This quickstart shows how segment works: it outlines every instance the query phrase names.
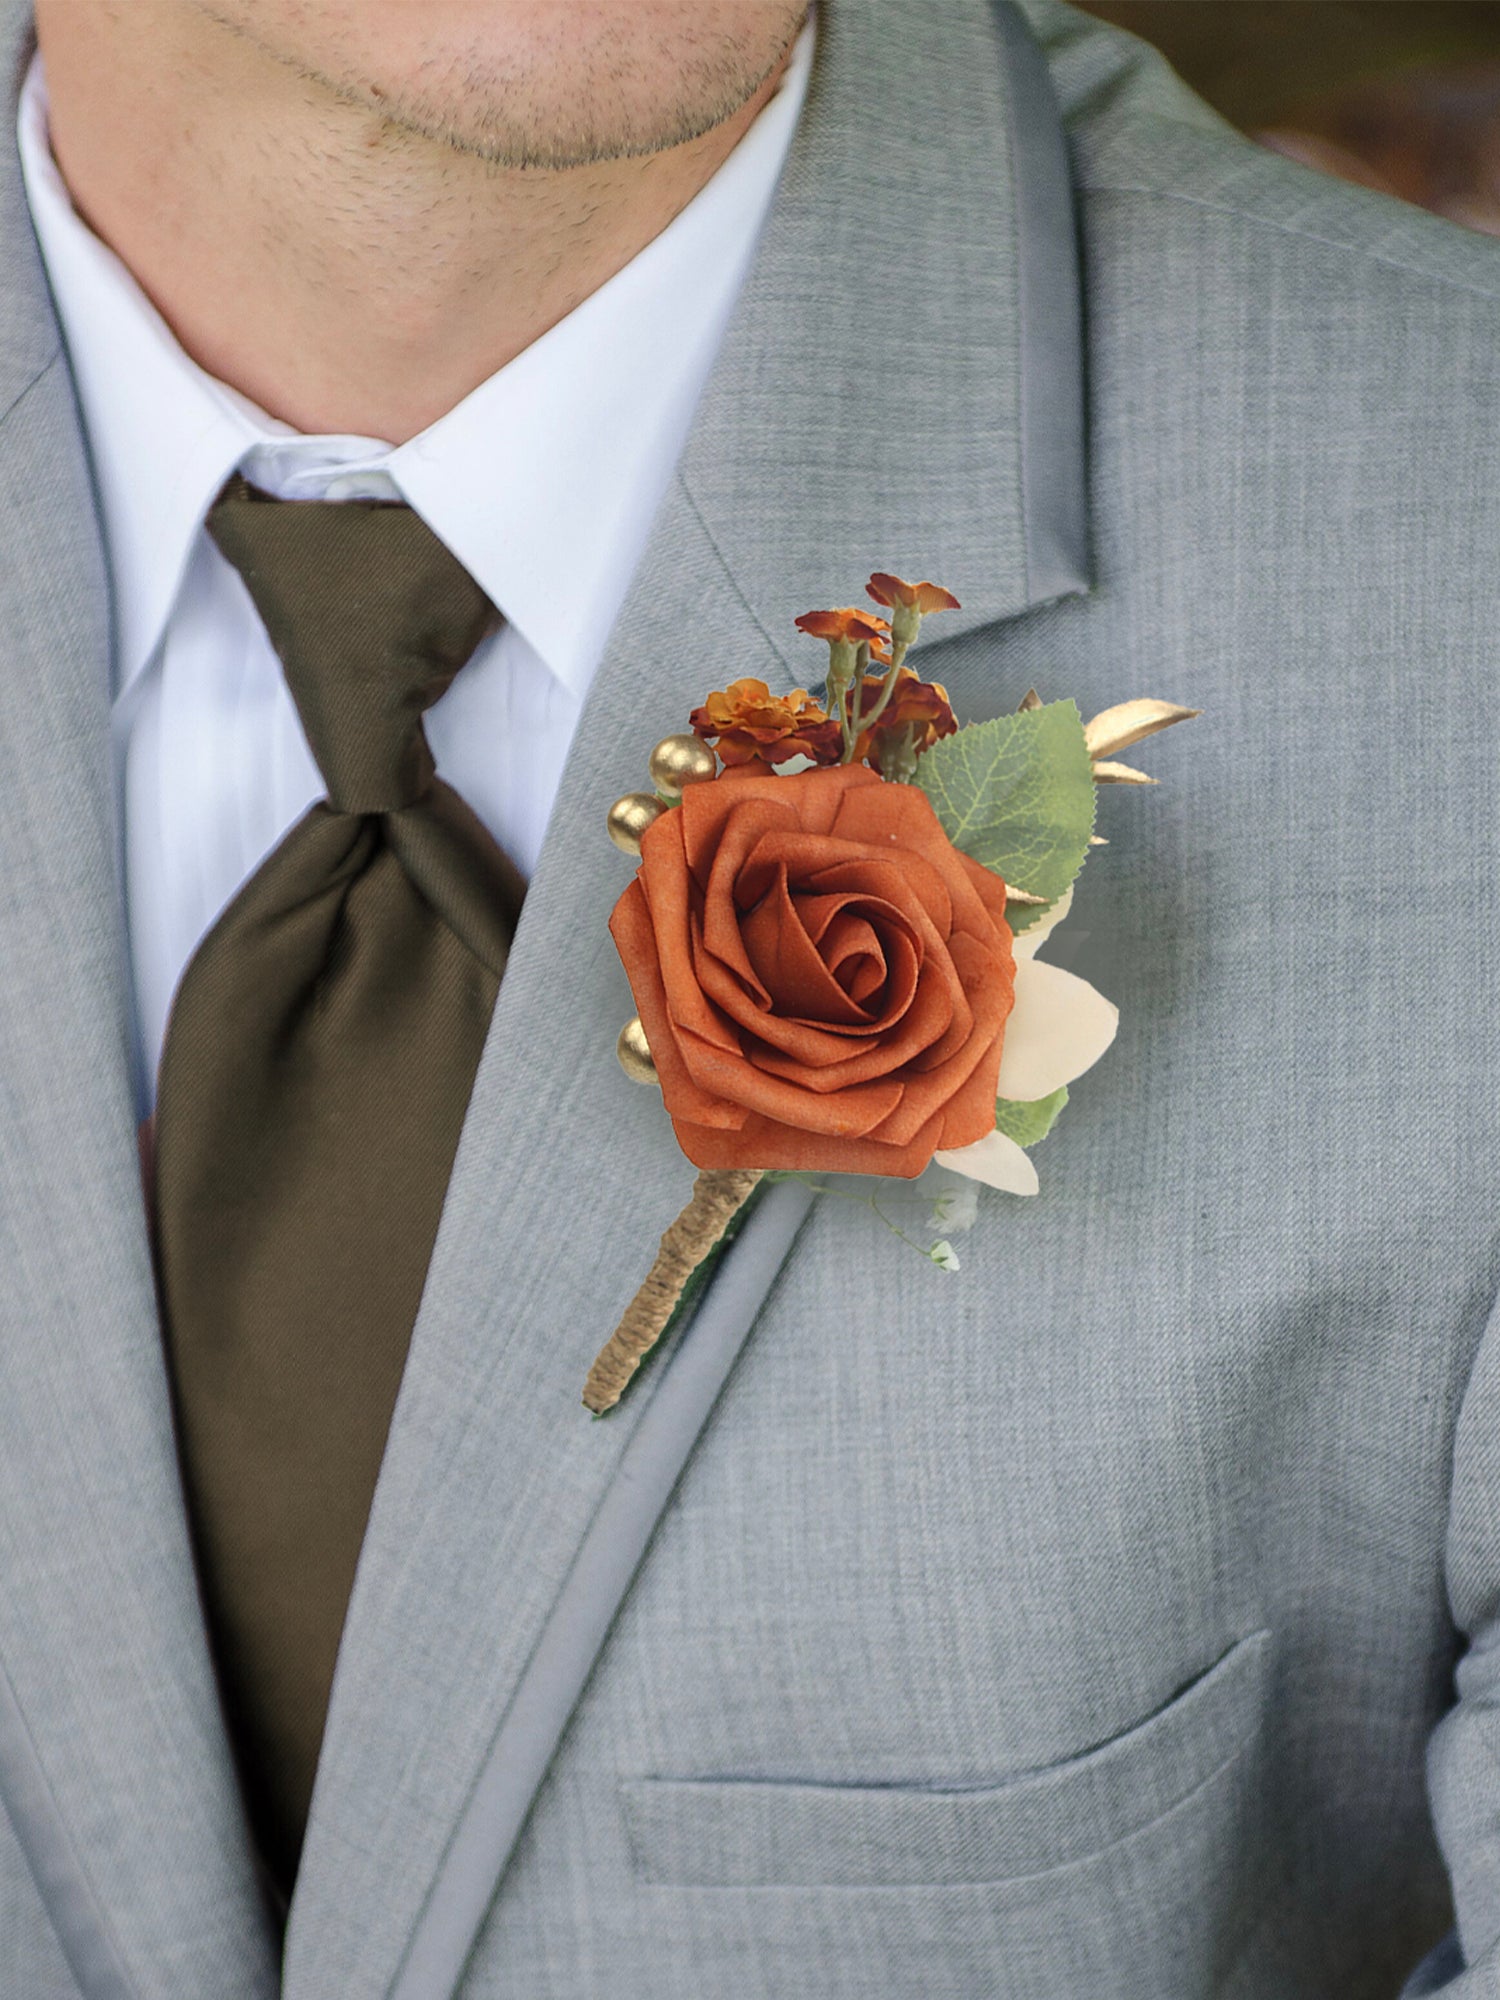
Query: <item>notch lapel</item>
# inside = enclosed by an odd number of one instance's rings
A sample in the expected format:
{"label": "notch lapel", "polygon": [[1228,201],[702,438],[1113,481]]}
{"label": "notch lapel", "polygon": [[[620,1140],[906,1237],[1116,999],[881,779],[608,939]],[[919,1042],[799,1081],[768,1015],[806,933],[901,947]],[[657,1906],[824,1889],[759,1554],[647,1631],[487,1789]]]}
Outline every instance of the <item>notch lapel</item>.
{"label": "notch lapel", "polygon": [[[901,0],[842,0],[825,8],[809,102],[759,254],[673,486],[581,722],[476,1081],[351,1601],[288,1939],[286,2000],[338,1994],[447,2000],[536,1787],[695,1431],[796,1229],[789,1201],[730,1254],[698,1317],[606,1423],[589,1422],[579,1400],[584,1375],[692,1183],[657,1098],[621,1082],[612,1045],[633,1004],[604,922],[629,873],[602,830],[608,803],[645,782],[645,755],[715,683],[750,674],[784,687],[822,672],[791,620],[887,565],[951,582],[965,599],[949,637],[1084,585],[1080,354],[1071,186],[1041,57],[1011,10],[969,0],[915,15]],[[718,1356],[685,1365],[701,1328]]]}
{"label": "notch lapel", "polygon": [[[276,1990],[270,1934],[255,1886],[196,1599],[153,1298],[128,1071],[127,996],[111,797],[106,583],[73,394],[31,232],[13,143],[0,150],[0,263],[6,282],[0,340],[0,1259],[0,1750],[0,1791],[85,2000],[152,2000],[194,1991],[249,2000]],[[10,125],[29,44],[23,13],[8,6],[0,20]]]}

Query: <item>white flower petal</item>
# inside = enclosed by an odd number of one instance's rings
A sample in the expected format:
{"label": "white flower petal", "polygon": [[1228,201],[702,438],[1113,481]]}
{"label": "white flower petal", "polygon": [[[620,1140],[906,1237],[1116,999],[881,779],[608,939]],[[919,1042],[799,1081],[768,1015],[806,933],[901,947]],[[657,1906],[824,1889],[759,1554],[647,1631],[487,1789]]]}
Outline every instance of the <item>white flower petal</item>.
{"label": "white flower petal", "polygon": [[949,1179],[935,1199],[929,1225],[934,1235],[949,1237],[968,1232],[977,1221],[978,1185],[964,1176]]}
{"label": "white flower petal", "polygon": [[1018,1195],[1035,1195],[1039,1186],[1035,1168],[1027,1153],[1012,1140],[996,1131],[963,1149],[936,1152],[934,1162],[942,1167],[1006,1192]]}
{"label": "white flower petal", "polygon": [[1053,929],[1066,918],[1071,908],[1075,886],[1070,884],[1062,897],[1029,928],[1014,937],[1013,952],[1017,960],[1032,958]]}
{"label": "white flower petal", "polygon": [[1086,981],[1047,962],[1023,959],[1016,964],[1014,1007],[1006,1025],[997,1090],[998,1097],[1021,1102],[1036,1101],[1067,1085],[1092,1066],[1112,1043],[1118,1024],[1118,1010]]}

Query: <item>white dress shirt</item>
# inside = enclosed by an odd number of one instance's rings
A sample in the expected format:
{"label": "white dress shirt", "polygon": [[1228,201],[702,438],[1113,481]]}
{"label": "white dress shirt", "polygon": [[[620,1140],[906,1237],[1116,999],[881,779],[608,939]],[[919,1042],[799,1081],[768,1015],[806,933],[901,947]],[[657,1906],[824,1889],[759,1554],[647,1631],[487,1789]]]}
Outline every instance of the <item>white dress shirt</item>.
{"label": "white dress shirt", "polygon": [[425,719],[438,772],[463,795],[525,874],[533,870],[583,700],[635,571],[753,254],[805,97],[813,51],[809,23],[777,92],[717,174],[659,236],[592,296],[422,433],[399,447],[362,437],[301,435],[208,374],[188,357],[126,269],[76,214],[49,149],[45,78],[35,62],[21,98],[19,133],[26,189],[72,363],[97,480],[114,599],[113,724],[127,930],[134,985],[138,1106],[149,1112],[171,997],[196,944],[259,863],[324,790],[281,672],[244,585],[202,528],[206,511],[233,470],[281,498],[404,498],[470,570],[507,622],[473,658]]}

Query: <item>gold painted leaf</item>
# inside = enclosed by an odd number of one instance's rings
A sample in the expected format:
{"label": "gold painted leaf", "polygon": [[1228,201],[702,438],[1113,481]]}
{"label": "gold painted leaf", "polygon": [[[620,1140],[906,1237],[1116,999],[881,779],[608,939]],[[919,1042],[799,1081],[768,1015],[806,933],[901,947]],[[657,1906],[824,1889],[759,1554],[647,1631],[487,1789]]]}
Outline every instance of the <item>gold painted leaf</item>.
{"label": "gold painted leaf", "polygon": [[1142,786],[1159,784],[1159,780],[1126,764],[1096,759],[1093,764],[1093,773],[1096,784],[1113,783]]}
{"label": "gold painted leaf", "polygon": [[1085,739],[1092,758],[1108,757],[1148,736],[1180,722],[1197,717],[1201,711],[1149,698],[1141,698],[1123,703],[1103,711],[1085,725]]}

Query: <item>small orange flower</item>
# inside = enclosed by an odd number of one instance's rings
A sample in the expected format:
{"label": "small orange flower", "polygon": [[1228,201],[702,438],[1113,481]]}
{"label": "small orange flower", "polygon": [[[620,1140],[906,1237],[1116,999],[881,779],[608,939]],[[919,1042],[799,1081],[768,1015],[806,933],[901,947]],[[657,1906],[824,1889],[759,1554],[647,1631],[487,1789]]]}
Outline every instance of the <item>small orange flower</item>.
{"label": "small orange flower", "polygon": [[873,657],[884,660],[889,657],[886,648],[891,629],[888,621],[857,606],[811,612],[795,619],[796,627],[812,636],[832,642],[856,645],[866,643],[870,645]]}
{"label": "small orange flower", "polygon": [[705,704],[694,710],[690,718],[692,729],[707,742],[717,740],[717,752],[725,767],[757,763],[773,766],[803,754],[821,766],[836,763],[841,751],[840,723],[829,717],[820,703],[801,688],[788,695],[772,695],[763,680],[747,678],[732,683],[726,690],[710,694]]}
{"label": "small orange flower", "polygon": [[927,581],[912,584],[890,573],[878,572],[872,575],[867,586],[868,595],[876,602],[889,607],[900,607],[923,616],[940,610],[961,608],[958,599],[946,589]]}
{"label": "small orange flower", "polygon": [[[958,726],[943,685],[922,681],[911,668],[900,667],[895,690],[873,729],[862,729],[856,741],[854,762],[866,761],[879,768],[879,739],[888,733],[912,729],[911,747],[914,754],[924,751],[939,739],[955,733]],[[859,722],[875,708],[885,683],[883,677],[866,677],[862,684],[859,703]]]}

